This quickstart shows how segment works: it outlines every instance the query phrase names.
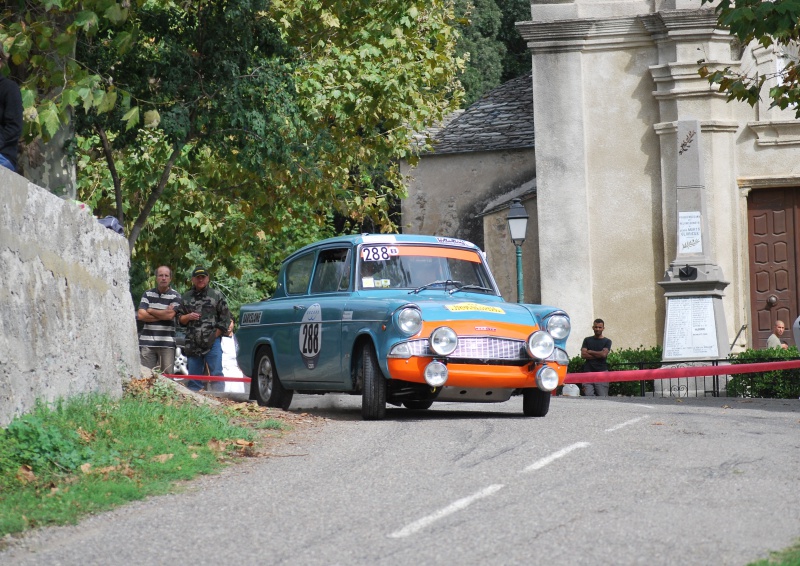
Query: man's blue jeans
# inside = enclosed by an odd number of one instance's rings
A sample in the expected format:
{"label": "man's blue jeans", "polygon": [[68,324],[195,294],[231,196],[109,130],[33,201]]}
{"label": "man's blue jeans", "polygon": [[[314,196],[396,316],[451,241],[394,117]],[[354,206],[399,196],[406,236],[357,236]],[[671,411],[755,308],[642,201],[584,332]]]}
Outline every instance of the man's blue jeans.
{"label": "man's blue jeans", "polygon": [[0,166],[4,167],[11,170],[11,171],[16,172],[16,168],[14,166],[11,161],[2,154],[0,154]]}
{"label": "man's blue jeans", "polygon": [[[223,376],[222,363],[222,357],[221,338],[216,338],[210,351],[203,356],[191,356],[187,358],[187,369],[190,375],[205,375],[205,366],[208,365],[209,375],[214,376]],[[191,390],[198,391],[204,388],[204,382],[196,380],[190,380],[185,385]]]}

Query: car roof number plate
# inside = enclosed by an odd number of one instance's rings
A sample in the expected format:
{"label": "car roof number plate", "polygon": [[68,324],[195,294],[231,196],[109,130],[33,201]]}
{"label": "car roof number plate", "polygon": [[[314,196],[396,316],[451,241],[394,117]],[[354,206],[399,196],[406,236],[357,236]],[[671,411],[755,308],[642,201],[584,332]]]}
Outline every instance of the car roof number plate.
{"label": "car roof number plate", "polygon": [[361,248],[361,257],[363,261],[386,261],[392,257],[400,255],[399,249],[394,246],[366,246]]}

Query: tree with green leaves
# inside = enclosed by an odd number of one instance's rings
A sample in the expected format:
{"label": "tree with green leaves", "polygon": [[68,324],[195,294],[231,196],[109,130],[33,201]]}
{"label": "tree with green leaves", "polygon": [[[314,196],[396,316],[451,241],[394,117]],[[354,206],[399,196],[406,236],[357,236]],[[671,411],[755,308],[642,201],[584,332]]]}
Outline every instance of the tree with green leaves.
{"label": "tree with green leaves", "polygon": [[374,225],[388,229],[394,228],[389,213],[393,201],[406,190],[399,172],[399,160],[416,163],[415,133],[425,130],[459,107],[463,93],[458,78],[464,61],[454,55],[457,38],[454,8],[451,0],[424,1],[386,0],[379,2],[344,0],[335,3],[316,1],[274,0],[272,8],[287,43],[297,48],[301,59],[294,76],[299,103],[317,142],[318,164],[324,191],[314,196],[324,202],[338,203],[339,212],[357,222],[370,217]]}
{"label": "tree with green leaves", "polygon": [[[456,77],[461,62],[453,56],[455,37],[451,2],[381,2],[376,8],[360,2],[341,2],[327,8],[322,2],[205,1],[177,4],[168,0],[134,2],[29,0],[24,15],[7,9],[4,13],[0,39],[10,50],[18,65],[24,66],[28,136],[49,136],[69,122],[73,111],[77,128],[73,148],[79,167],[81,197],[94,207],[124,219],[132,249],[142,235],[141,252],[175,248],[177,238],[207,243],[209,248],[236,252],[243,237],[242,231],[258,212],[265,225],[253,226],[243,236],[255,240],[281,228],[281,220],[301,210],[308,216],[297,221],[324,226],[332,208],[356,220],[371,215],[378,226],[391,226],[386,210],[404,186],[395,162],[401,158],[413,159],[410,142],[415,131],[422,130],[459,105],[461,91]],[[53,53],[62,58],[60,67],[48,66]]]}
{"label": "tree with green leaves", "polygon": [[465,105],[472,104],[485,93],[500,85],[503,72],[502,63],[506,53],[506,46],[498,39],[503,15],[494,0],[456,0],[456,10],[462,21],[457,49],[458,53],[469,62],[460,78],[465,90]]}
{"label": "tree with green leaves", "polygon": [[[772,107],[783,109],[794,107],[796,117],[800,118],[800,74],[798,68],[797,46],[800,39],[800,4],[795,0],[723,0],[714,5],[720,27],[726,28],[744,45],[754,42],[766,48],[775,46],[786,54],[785,63],[773,72],[764,74],[750,73],[741,69],[728,66],[723,69],[712,69],[702,60],[699,74],[718,87],[720,92],[726,93],[728,100],[742,100],[754,106],[760,99],[764,85],[768,82],[772,85],[768,93]],[[712,0],[702,0],[702,4],[710,4]]]}

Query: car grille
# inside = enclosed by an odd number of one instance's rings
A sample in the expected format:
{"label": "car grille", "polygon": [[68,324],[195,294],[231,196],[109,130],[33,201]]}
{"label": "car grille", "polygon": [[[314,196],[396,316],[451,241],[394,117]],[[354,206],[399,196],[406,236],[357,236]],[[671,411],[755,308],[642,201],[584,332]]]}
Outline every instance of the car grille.
{"label": "car grille", "polygon": [[[491,337],[465,337],[459,336],[457,349],[447,358],[479,360],[530,360],[525,347],[525,341]],[[431,356],[435,355],[429,347],[429,339],[421,339],[408,342],[412,355],[419,356]]]}

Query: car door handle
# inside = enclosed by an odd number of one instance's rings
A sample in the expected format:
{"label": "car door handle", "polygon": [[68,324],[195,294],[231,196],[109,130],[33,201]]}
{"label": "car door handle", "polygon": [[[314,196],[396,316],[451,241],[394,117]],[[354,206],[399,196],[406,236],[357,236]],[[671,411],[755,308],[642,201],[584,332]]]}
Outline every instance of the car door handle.
{"label": "car door handle", "polygon": [[294,307],[293,307],[295,311],[305,310],[307,308],[303,305],[294,305]]}

